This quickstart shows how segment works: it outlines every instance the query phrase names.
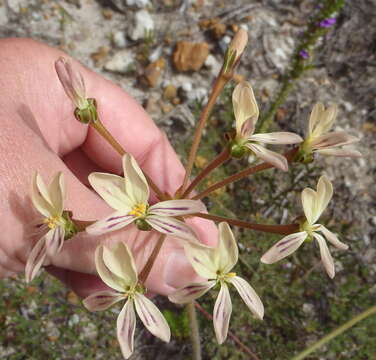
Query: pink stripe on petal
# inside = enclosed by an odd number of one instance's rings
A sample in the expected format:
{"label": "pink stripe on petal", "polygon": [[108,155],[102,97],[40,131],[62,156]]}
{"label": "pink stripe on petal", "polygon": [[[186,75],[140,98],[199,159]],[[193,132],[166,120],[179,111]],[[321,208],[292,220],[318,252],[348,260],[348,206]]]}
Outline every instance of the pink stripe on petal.
{"label": "pink stripe on petal", "polygon": [[287,236],[282,239],[278,242],[265,253],[261,258],[261,262],[267,264],[271,264],[276,262],[290,255],[299,248],[307,237],[307,233],[304,231],[302,232],[294,233]]}
{"label": "pink stripe on petal", "polygon": [[87,233],[93,235],[99,235],[113,231],[118,230],[128,225],[133,222],[137,218],[132,215],[128,215],[121,212],[115,212],[107,217],[87,227],[86,230]]}
{"label": "pink stripe on petal", "polygon": [[262,319],[264,315],[264,308],[263,304],[261,300],[255,291],[248,282],[243,279],[236,276],[227,280],[234,285],[238,292],[241,297],[252,313],[260,319]]}
{"label": "pink stripe on petal", "polygon": [[129,299],[124,306],[119,315],[117,319],[117,338],[120,345],[123,357],[127,359],[132,355],[134,347],[134,337],[136,326],[136,317],[134,309],[134,303],[133,299]]}
{"label": "pink stripe on petal", "polygon": [[282,155],[267,149],[261,145],[251,143],[246,145],[250,150],[254,152],[256,156],[268,163],[272,164],[275,167],[283,171],[287,171],[288,169],[288,163],[285,157]]}
{"label": "pink stripe on petal", "polygon": [[226,284],[222,282],[220,291],[217,299],[215,303],[213,314],[213,323],[217,340],[220,345],[226,340],[227,336],[232,309],[232,305],[230,296],[228,288]]}
{"label": "pink stripe on petal", "polygon": [[166,217],[154,215],[149,215],[145,220],[157,231],[169,235],[174,236],[180,239],[186,240],[195,243],[199,242],[192,229],[184,223],[171,217]]}
{"label": "pink stripe on petal", "polygon": [[103,291],[97,292],[89,296],[83,300],[83,305],[90,311],[100,311],[105,310],[117,302],[124,299],[125,298],[123,294],[109,290],[107,290]]}
{"label": "pink stripe on petal", "polygon": [[146,328],[155,336],[166,342],[170,342],[170,335],[171,337],[170,329],[167,322],[158,308],[154,305],[152,301],[142,295],[137,293],[135,296],[135,303],[136,311]]}
{"label": "pink stripe on petal", "polygon": [[62,226],[58,226],[53,229],[52,229],[45,235],[46,243],[47,253],[49,257],[53,257],[60,252],[62,248],[64,243],[65,230]]}
{"label": "pink stripe on petal", "polygon": [[152,215],[169,216],[179,216],[201,212],[206,211],[206,207],[201,201],[193,200],[170,200],[166,201],[160,202],[150,207],[148,213]]}
{"label": "pink stripe on petal", "polygon": [[43,236],[35,245],[29,255],[27,261],[25,269],[25,275],[26,281],[27,283],[32,281],[38,272],[41,267],[42,266],[47,254],[46,249],[45,239]]}
{"label": "pink stripe on petal", "polygon": [[182,304],[190,302],[202,296],[213,287],[217,283],[213,279],[212,281],[208,281],[200,283],[194,283],[187,286],[183,288],[179,289],[173,293],[168,297],[170,301],[175,303]]}

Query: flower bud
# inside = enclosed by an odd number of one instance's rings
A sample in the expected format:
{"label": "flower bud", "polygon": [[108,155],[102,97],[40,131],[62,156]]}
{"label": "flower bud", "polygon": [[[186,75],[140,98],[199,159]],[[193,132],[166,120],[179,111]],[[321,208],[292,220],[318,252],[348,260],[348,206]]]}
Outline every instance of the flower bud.
{"label": "flower bud", "polygon": [[234,67],[238,62],[248,42],[248,35],[246,30],[240,28],[234,37],[229,45],[228,49],[226,53],[224,61],[223,72],[225,73],[230,70],[233,70]]}

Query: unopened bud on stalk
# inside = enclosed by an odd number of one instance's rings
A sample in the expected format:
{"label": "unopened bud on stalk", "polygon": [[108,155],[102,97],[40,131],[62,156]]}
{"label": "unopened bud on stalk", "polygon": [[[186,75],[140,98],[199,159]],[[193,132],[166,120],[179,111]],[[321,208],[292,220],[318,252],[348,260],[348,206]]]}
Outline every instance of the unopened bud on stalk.
{"label": "unopened bud on stalk", "polygon": [[55,67],[57,74],[66,94],[71,100],[76,107],[74,114],[77,120],[83,123],[95,122],[97,119],[97,112],[95,99],[89,98],[86,97],[86,90],[84,80],[82,74],[78,70],[73,67],[71,62],[62,57],[55,62]]}
{"label": "unopened bud on stalk", "polygon": [[248,35],[246,30],[240,28],[237,32],[229,45],[228,49],[225,55],[223,70],[224,74],[225,73],[234,68],[240,59],[248,42]]}

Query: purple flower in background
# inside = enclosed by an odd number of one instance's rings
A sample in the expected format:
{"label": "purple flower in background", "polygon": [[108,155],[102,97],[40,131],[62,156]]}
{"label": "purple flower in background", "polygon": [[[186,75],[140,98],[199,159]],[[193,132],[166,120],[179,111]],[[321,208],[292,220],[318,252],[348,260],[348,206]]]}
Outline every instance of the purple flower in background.
{"label": "purple flower in background", "polygon": [[320,28],[321,27],[324,28],[328,28],[332,26],[336,23],[336,18],[328,18],[323,20],[319,23]]}
{"label": "purple flower in background", "polygon": [[302,49],[303,50],[299,51],[299,55],[304,59],[305,59],[309,58],[309,54],[306,50]]}

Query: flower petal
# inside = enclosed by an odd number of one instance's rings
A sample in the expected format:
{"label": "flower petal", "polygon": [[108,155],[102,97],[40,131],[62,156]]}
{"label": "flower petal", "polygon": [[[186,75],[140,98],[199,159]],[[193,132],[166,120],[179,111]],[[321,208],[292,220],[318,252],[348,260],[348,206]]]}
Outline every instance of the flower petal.
{"label": "flower petal", "polygon": [[235,88],[232,95],[232,99],[234,112],[236,123],[236,133],[238,136],[245,137],[253,133],[259,114],[259,110],[257,104],[251,85],[247,82],[240,82]]}
{"label": "flower petal", "polygon": [[324,113],[325,109],[324,105],[322,103],[319,103],[315,104],[312,110],[309,121],[309,128],[308,135],[312,134],[315,128],[322,118],[322,114]]}
{"label": "flower petal", "polygon": [[148,213],[152,215],[169,216],[179,216],[201,212],[206,211],[206,208],[202,201],[196,200],[167,200],[169,201],[164,201],[157,203],[149,208]]}
{"label": "flower petal", "polygon": [[122,293],[124,292],[125,288],[125,283],[122,278],[113,273],[109,270],[104,262],[103,258],[104,246],[101,245],[96,248],[95,255],[95,259],[96,269],[98,273],[98,274],[103,282],[110,287]]}
{"label": "flower petal", "polygon": [[78,70],[74,69],[71,62],[62,57],[60,57],[55,63],[56,72],[63,87],[67,96],[69,97],[76,107],[80,108],[85,105],[86,95],[85,84],[82,75]]}
{"label": "flower petal", "polygon": [[264,308],[263,304],[261,300],[255,291],[248,282],[241,278],[237,276],[228,279],[228,281],[233,284],[244,301],[252,313],[260,319],[263,319],[264,313]]}
{"label": "flower petal", "polygon": [[261,258],[261,262],[267,264],[271,264],[276,262],[290,255],[298,249],[303,243],[307,236],[307,232],[303,231],[303,232],[294,233],[286,236],[279,241],[264,254]]}
{"label": "flower petal", "polygon": [[34,206],[40,213],[46,217],[50,217],[54,214],[54,210],[52,206],[51,201],[49,197],[48,191],[41,176],[37,173],[33,177],[31,197]]}
{"label": "flower petal", "polygon": [[134,157],[128,154],[125,154],[122,159],[123,163],[123,167],[125,179],[125,186],[126,192],[129,197],[133,203],[138,204],[146,204],[148,200],[149,196],[149,187],[146,179],[143,173]]}
{"label": "flower petal", "polygon": [[335,234],[322,225],[320,225],[320,227],[318,231],[321,231],[325,238],[333,245],[337,248],[341,250],[346,250],[350,247],[342,242],[341,242]]}
{"label": "flower petal", "polygon": [[117,319],[117,338],[121,348],[122,354],[125,359],[129,358],[133,352],[134,346],[134,337],[136,326],[136,317],[134,309],[133,299],[129,299],[124,306],[119,315]]}
{"label": "flower petal", "polygon": [[217,253],[218,251],[214,248],[205,247],[199,244],[186,243],[184,245],[185,253],[189,261],[197,274],[204,278],[213,279],[217,278],[218,262],[218,257]]}
{"label": "flower petal", "polygon": [[83,301],[83,305],[90,311],[99,311],[106,310],[114,304],[121,300],[124,300],[124,295],[114,291],[108,290],[103,290],[105,291],[100,291],[93,294],[87,297]]}
{"label": "flower petal", "polygon": [[221,288],[218,296],[215,303],[213,314],[213,323],[218,344],[222,344],[226,339],[227,336],[232,309],[232,305],[230,296],[227,284],[223,282],[221,284]]}
{"label": "flower petal", "polygon": [[166,342],[170,342],[170,335],[171,337],[170,329],[167,322],[160,311],[154,304],[154,303],[144,296],[137,293],[134,298],[136,310],[141,320],[147,329],[155,336]]}
{"label": "flower petal", "polygon": [[324,175],[322,176],[321,176],[318,182],[317,189],[317,194],[315,206],[315,210],[313,216],[313,223],[315,223],[319,218],[323,212],[327,207],[332,197],[333,193],[333,187],[329,179]]}
{"label": "flower petal", "polygon": [[335,274],[335,271],[334,262],[327,245],[325,239],[320,235],[316,233],[313,233],[313,235],[318,242],[320,250],[321,259],[327,273],[330,278],[334,278]]}
{"label": "flower petal", "polygon": [[238,247],[236,241],[229,225],[225,222],[221,222],[219,225],[219,239],[216,251],[218,254],[218,270],[224,273],[228,273],[236,264],[238,260]]}
{"label": "flower petal", "polygon": [[[322,104],[318,104],[318,105],[322,105],[317,109],[318,111],[317,118],[316,122],[312,128],[311,133],[312,137],[317,137],[322,135],[329,131],[332,127],[336,117],[338,110],[336,105],[329,106],[326,110]],[[312,114],[315,109],[315,107],[312,112]]]}
{"label": "flower petal", "polygon": [[94,189],[113,209],[127,213],[131,211],[133,203],[127,195],[125,191],[125,181],[122,177],[112,174],[102,173],[96,172],[89,175],[88,179],[91,185]]}
{"label": "flower petal", "polygon": [[25,279],[27,283],[31,282],[34,278],[43,264],[47,254],[45,242],[45,238],[43,237],[39,239],[33,248],[28,257],[25,269]]}
{"label": "flower petal", "polygon": [[313,150],[317,150],[324,149],[346,145],[354,143],[360,140],[356,137],[348,134],[344,131],[340,131],[336,132],[332,132],[316,137],[312,140],[310,144]]}
{"label": "flower petal", "polygon": [[252,143],[249,143],[244,146],[247,146],[250,150],[254,152],[256,156],[268,163],[272,164],[275,167],[283,171],[287,171],[288,169],[288,163],[286,158],[282,155],[267,149],[261,145],[256,144]]}
{"label": "flower petal", "polygon": [[180,239],[188,241],[194,243],[198,243],[198,239],[193,230],[187,225],[183,222],[171,217],[162,216],[156,215],[150,215],[145,218],[146,222],[151,226],[157,231],[161,233],[176,237]]}
{"label": "flower petal", "polygon": [[317,199],[317,192],[310,188],[305,188],[302,192],[301,196],[303,209],[304,213],[309,224],[311,224],[311,225],[315,223],[315,217],[314,215],[316,211],[315,210]]}
{"label": "flower petal", "polygon": [[325,149],[317,150],[316,152],[325,156],[347,157],[355,158],[360,157],[362,157],[362,154],[358,151],[354,149],[343,149],[331,148],[329,149]]}
{"label": "flower petal", "polygon": [[103,259],[104,263],[109,270],[114,274],[123,280],[126,286],[134,287],[137,284],[138,280],[137,272],[133,257],[128,248],[126,244],[122,242],[118,242],[109,248],[103,245]]}
{"label": "flower petal", "polygon": [[111,214],[107,217],[92,224],[85,229],[88,234],[93,235],[99,235],[113,231],[118,230],[128,225],[137,219],[136,217],[120,211],[118,211]]}
{"label": "flower petal", "polygon": [[65,196],[65,187],[64,174],[60,171],[54,178],[49,186],[48,190],[53,208],[54,208],[55,212],[53,215],[58,216],[62,215]]}
{"label": "flower petal", "polygon": [[216,284],[216,280],[210,280],[212,281],[207,281],[199,283],[193,283],[185,287],[179,289],[170,295],[168,297],[171,302],[181,304],[188,303],[204,295],[208,291]]}
{"label": "flower petal", "polygon": [[249,141],[254,141],[262,143],[271,144],[294,144],[302,142],[303,140],[300,136],[294,133],[288,132],[275,132],[271,133],[263,133],[255,134],[249,137]]}
{"label": "flower petal", "polygon": [[60,252],[62,247],[64,243],[65,230],[62,226],[58,226],[48,231],[48,232],[45,236],[47,253],[49,257],[53,257]]}

